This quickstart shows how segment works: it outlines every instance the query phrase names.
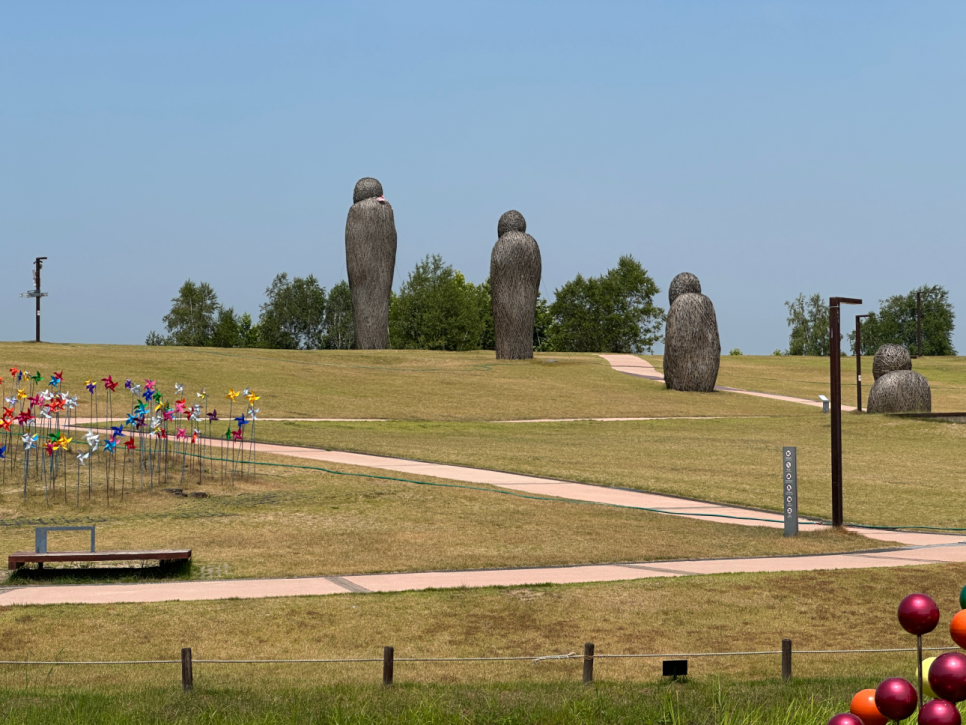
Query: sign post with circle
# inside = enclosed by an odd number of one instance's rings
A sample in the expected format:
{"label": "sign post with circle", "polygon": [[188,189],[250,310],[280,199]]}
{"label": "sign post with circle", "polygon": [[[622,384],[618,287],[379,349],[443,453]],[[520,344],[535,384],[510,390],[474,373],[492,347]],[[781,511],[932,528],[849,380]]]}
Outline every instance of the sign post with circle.
{"label": "sign post with circle", "polygon": [[798,536],[798,507],[797,484],[797,447],[783,447],[782,452],[783,509],[784,527],[784,537]]}

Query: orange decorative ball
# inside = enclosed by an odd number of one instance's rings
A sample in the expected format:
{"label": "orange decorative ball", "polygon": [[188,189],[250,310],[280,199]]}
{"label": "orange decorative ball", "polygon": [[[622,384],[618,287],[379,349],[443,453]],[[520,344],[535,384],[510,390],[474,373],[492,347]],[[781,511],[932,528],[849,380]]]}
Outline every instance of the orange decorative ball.
{"label": "orange decorative ball", "polygon": [[966,649],[966,610],[962,610],[953,616],[950,625],[950,635],[954,642],[960,647]]}
{"label": "orange decorative ball", "polygon": [[865,725],[888,725],[888,718],[881,714],[875,703],[875,689],[865,689],[858,692],[851,701],[850,706],[850,713],[859,717]]}

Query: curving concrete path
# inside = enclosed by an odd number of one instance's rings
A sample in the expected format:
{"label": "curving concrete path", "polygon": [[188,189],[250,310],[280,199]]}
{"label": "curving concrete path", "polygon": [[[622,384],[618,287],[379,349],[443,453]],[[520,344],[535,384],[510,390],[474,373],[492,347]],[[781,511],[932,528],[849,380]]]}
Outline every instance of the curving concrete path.
{"label": "curving concrete path", "polygon": [[[656,370],[651,363],[635,355],[627,354],[601,354],[600,357],[604,358],[615,370],[627,374],[660,382],[664,382],[664,376]],[[720,386],[716,386],[714,390],[728,392],[812,406],[822,408],[823,402],[795,397]],[[856,407],[843,405],[840,407],[844,411],[854,411]]]}

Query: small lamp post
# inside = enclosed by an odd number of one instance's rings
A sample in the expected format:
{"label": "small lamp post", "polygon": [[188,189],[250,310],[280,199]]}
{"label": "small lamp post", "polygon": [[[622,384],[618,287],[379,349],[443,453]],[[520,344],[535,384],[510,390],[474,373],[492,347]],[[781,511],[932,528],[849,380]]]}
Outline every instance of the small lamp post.
{"label": "small lamp post", "polygon": [[832,522],[834,527],[841,527],[843,523],[842,458],[841,403],[841,387],[840,304],[863,304],[861,299],[838,297],[831,297],[829,301],[830,325],[830,375],[831,439],[832,501]]}

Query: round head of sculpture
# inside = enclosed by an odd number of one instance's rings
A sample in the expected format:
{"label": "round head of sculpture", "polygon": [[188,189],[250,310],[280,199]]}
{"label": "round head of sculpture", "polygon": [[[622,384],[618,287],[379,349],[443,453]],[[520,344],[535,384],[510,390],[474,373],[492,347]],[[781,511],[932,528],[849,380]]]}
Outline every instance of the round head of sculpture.
{"label": "round head of sculpture", "polygon": [[366,177],[361,179],[356,183],[353,194],[353,203],[357,203],[369,198],[377,198],[383,196],[383,189],[381,184],[376,178]]}
{"label": "round head of sculpture", "polygon": [[699,279],[693,274],[686,272],[676,275],[669,287],[669,304],[673,304],[674,300],[680,295],[686,293],[701,293],[701,285]]}
{"label": "round head of sculpture", "polygon": [[513,231],[517,231],[522,233],[526,233],[526,221],[522,214],[515,210],[510,210],[501,216],[498,223],[498,237],[502,236],[508,232]]}
{"label": "round head of sculpture", "polygon": [[888,343],[879,347],[876,352],[873,359],[873,376],[875,380],[887,373],[899,370],[912,370],[911,356],[908,350],[903,346],[898,344]]}

